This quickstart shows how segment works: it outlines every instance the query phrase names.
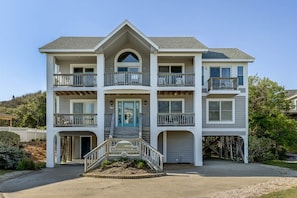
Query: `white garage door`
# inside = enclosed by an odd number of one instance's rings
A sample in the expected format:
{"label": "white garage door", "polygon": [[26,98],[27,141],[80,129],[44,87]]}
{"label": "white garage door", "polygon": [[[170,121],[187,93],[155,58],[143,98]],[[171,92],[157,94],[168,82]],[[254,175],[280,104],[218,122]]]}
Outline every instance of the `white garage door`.
{"label": "white garage door", "polygon": [[189,132],[184,132],[181,131],[177,132],[167,132],[167,162],[170,163],[194,163],[194,136]]}

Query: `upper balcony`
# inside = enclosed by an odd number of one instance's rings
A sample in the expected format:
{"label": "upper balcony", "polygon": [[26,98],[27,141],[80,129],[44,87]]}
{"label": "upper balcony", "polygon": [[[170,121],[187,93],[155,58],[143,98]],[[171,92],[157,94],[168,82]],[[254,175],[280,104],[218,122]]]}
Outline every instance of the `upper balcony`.
{"label": "upper balcony", "polygon": [[107,86],[149,86],[149,81],[146,81],[144,77],[146,74],[142,72],[112,72],[110,73],[105,73],[104,78],[104,85]]}
{"label": "upper balcony", "polygon": [[90,74],[84,73],[76,73],[74,74],[54,74],[54,86],[60,86],[79,87],[96,87],[97,85],[97,74],[91,73]]}
{"label": "upper balcony", "polygon": [[213,77],[208,80],[208,95],[237,95],[241,92],[238,89],[238,79],[236,78],[225,78]]}
{"label": "upper balcony", "polygon": [[159,73],[158,76],[158,86],[161,87],[184,87],[195,86],[195,76],[194,74],[176,73]]}

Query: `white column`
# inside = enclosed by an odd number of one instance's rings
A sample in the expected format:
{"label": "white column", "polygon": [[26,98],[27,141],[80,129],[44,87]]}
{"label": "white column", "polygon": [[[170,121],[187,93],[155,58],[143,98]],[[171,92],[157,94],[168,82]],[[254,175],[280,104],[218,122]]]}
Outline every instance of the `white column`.
{"label": "white column", "polygon": [[53,126],[54,106],[54,100],[53,83],[53,79],[54,69],[55,63],[54,56],[51,55],[47,55],[47,85],[46,100],[47,98],[46,107],[46,122],[47,132],[46,137],[47,141],[46,148],[47,155],[46,160],[46,167],[54,167],[54,135]]}
{"label": "white column", "polygon": [[97,57],[97,128],[98,130],[96,136],[97,134],[97,143],[98,145],[102,143],[104,140],[104,122],[105,116],[104,118],[105,112],[105,95],[103,90],[104,86],[104,73],[105,61],[104,54],[98,54]]}
{"label": "white column", "polygon": [[164,161],[166,164],[167,160],[167,131],[164,131],[163,134],[163,151]]}
{"label": "white column", "polygon": [[158,104],[157,99],[157,75],[158,69],[157,54],[153,53],[151,53],[150,56],[150,83],[151,87],[150,96],[150,145],[155,148],[157,148],[157,124],[157,108]]}
{"label": "white column", "polygon": [[203,164],[202,142],[202,91],[202,84],[201,86],[202,76],[201,78],[202,72],[201,73],[202,67],[202,54],[197,54],[194,58],[194,65],[195,81],[194,102],[195,123],[194,142],[194,153],[195,157],[194,158],[194,162],[195,166],[202,166]]}
{"label": "white column", "polygon": [[57,145],[56,146],[57,150],[56,155],[57,155],[56,160],[57,164],[60,164],[61,162],[61,137],[59,133],[59,131],[56,135],[57,139]]}
{"label": "white column", "polygon": [[248,163],[248,130],[249,132],[248,126],[249,118],[248,120],[249,115],[248,108],[249,110],[248,105],[248,95],[249,97],[248,92],[249,88],[248,83],[248,68],[247,66],[243,68],[245,69],[244,73],[244,84],[246,88],[245,99],[245,105],[246,103],[245,107],[246,115],[245,113],[246,118],[245,123],[246,124],[245,129],[246,131],[244,139],[243,137],[244,141],[244,163]]}

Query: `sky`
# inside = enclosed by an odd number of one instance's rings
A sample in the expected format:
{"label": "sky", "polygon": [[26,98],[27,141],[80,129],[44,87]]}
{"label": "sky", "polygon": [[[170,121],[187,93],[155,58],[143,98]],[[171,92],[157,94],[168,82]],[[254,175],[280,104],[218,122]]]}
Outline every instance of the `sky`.
{"label": "sky", "polygon": [[297,0],[184,0],[66,0],[0,0],[0,101],[10,100],[14,96],[20,96],[30,93],[46,90],[46,56],[38,51],[40,47],[62,36],[106,36],[126,19],[147,36],[193,36],[208,47],[213,48],[223,48],[227,47],[238,48],[242,50],[255,58],[255,62],[249,65],[249,75],[257,75],[261,77],[267,77],[288,89],[297,89],[297,49]]}

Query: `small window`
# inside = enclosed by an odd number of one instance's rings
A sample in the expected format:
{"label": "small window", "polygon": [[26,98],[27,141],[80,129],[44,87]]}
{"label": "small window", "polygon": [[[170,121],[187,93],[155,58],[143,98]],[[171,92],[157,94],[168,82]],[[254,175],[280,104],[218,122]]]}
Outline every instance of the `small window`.
{"label": "small window", "polygon": [[243,70],[243,66],[238,66],[238,72],[237,70],[238,76],[238,85],[244,85],[244,81]]}
{"label": "small window", "polygon": [[202,86],[204,86],[204,66],[202,66]]}
{"label": "small window", "polygon": [[167,101],[163,100],[159,100],[161,101],[158,101],[158,113],[182,113],[183,111],[183,101],[181,100],[171,100]]}
{"label": "small window", "polygon": [[208,103],[208,121],[211,122],[233,122],[234,109],[233,108],[233,101],[231,100],[210,100]]}
{"label": "small window", "polygon": [[134,53],[130,52],[125,52],[121,54],[118,59],[118,62],[139,62],[139,59],[138,58]]}

